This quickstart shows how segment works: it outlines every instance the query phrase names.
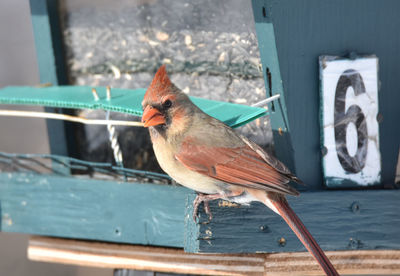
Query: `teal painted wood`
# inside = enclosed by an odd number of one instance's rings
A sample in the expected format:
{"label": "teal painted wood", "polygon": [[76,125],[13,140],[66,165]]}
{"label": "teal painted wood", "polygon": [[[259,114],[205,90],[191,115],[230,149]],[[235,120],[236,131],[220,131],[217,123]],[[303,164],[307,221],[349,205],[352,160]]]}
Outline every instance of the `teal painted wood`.
{"label": "teal painted wood", "polygon": [[54,54],[53,43],[51,35],[50,20],[48,15],[47,2],[46,0],[30,0],[31,13],[32,17],[32,22],[35,44],[38,65],[40,74],[40,83],[51,83],[54,85],[58,85],[58,78],[56,70],[56,59]]}
{"label": "teal painted wood", "polygon": [[[276,1],[266,1],[253,1],[253,5],[264,5],[267,14],[274,27],[276,46],[279,59],[280,71],[285,90],[285,97],[292,144],[294,149],[294,162],[297,176],[305,182],[312,189],[320,189],[323,182],[322,177],[318,114],[319,110],[319,102],[318,93],[319,89],[318,56],[323,55],[345,55],[352,51],[362,55],[375,54],[379,59],[379,77],[381,86],[379,92],[379,109],[384,118],[380,126],[380,140],[382,160],[382,185],[393,185],[400,141],[400,128],[397,121],[400,116],[398,105],[400,101],[400,84],[395,72],[400,72],[400,56],[398,52],[400,45],[400,38],[398,34],[400,1],[390,0],[386,1],[362,0],[346,0],[328,1],[308,0],[292,1],[288,0]],[[254,10],[256,26],[262,25],[261,19]],[[267,39],[259,36],[260,44]],[[263,55],[260,55],[264,66]],[[281,149],[277,147],[277,155]]]}
{"label": "teal painted wood", "polygon": [[[200,248],[201,242],[198,237],[201,237],[201,232],[202,228],[200,224],[193,222],[193,202],[196,196],[196,195],[193,191],[187,195],[186,199],[184,223],[185,223],[184,240],[184,252],[190,252],[195,253],[200,252]],[[204,212],[202,215],[204,218]],[[202,205],[199,207],[202,208]]]}
{"label": "teal painted wood", "polygon": [[[400,215],[396,207],[400,200],[400,190],[371,190],[369,191],[345,191],[311,192],[304,193],[298,198],[291,197],[287,199],[292,207],[324,250],[335,250],[400,249]],[[211,202],[210,206],[214,217],[211,223],[207,223],[207,217],[201,208],[201,224],[194,224],[189,212],[185,217],[186,229],[193,232],[185,234],[192,239],[185,239],[185,250],[190,252],[219,253],[272,252],[287,252],[304,251],[306,250],[283,220],[269,209],[260,203],[254,203],[249,206],[231,207],[219,207],[220,202]],[[191,193],[187,201],[190,205],[195,196]],[[281,238],[285,239],[285,244],[278,243]]]}
{"label": "teal painted wood", "polygon": [[290,130],[286,107],[286,96],[283,88],[283,84],[281,76],[278,55],[275,40],[274,27],[271,21],[271,16],[269,7],[266,1],[252,0],[252,5],[258,42],[264,77],[267,96],[267,98],[277,94],[281,94],[279,99],[268,104],[270,116],[271,126],[273,133],[275,152],[278,158],[288,166],[292,172],[296,171],[295,165],[293,159],[294,153],[291,140]]}
{"label": "teal painted wood", "polygon": [[112,242],[178,247],[183,247],[185,201],[188,192],[186,188],[162,185],[142,184],[94,180],[46,175],[21,174],[1,173],[0,178],[0,203],[1,219],[0,230],[6,232],[15,232],[69,238],[107,241]]}
{"label": "teal painted wood", "polygon": [[[30,4],[32,20],[33,31],[36,51],[37,61],[39,69],[41,83],[51,83],[52,85],[67,84],[67,79],[62,54],[61,37],[58,23],[57,8],[57,1],[37,0],[30,0]],[[66,130],[71,128],[71,126],[61,121],[50,120],[46,120],[51,153],[66,156],[69,154],[68,150]],[[56,108],[45,109],[49,112],[59,112]]]}
{"label": "teal painted wood", "polygon": [[[285,223],[278,216],[261,204],[237,207],[218,207],[218,202],[212,202],[211,206],[214,218],[210,224],[204,223],[205,213],[200,214],[202,223],[194,224],[192,217],[192,201],[195,195],[185,188],[171,186],[92,180],[44,175],[1,173],[0,178],[0,207],[1,217],[0,230],[6,232],[15,232],[69,238],[161,246],[182,247],[191,252],[279,252],[304,251],[303,247]],[[377,249],[400,249],[400,216],[394,207],[400,201],[400,190],[382,191],[369,191],[321,192],[305,193],[299,198],[290,198],[290,203],[321,245],[326,250]],[[278,241],[283,236],[287,242],[285,246],[279,245]]]}

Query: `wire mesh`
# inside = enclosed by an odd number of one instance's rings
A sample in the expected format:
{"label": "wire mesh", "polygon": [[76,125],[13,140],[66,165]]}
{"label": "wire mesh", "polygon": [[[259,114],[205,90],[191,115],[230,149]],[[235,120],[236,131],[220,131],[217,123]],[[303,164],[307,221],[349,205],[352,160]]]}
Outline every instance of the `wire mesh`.
{"label": "wire mesh", "polygon": [[10,173],[14,172],[42,174],[50,174],[68,177],[90,178],[94,179],[123,181],[132,182],[142,182],[160,184],[171,184],[172,182],[171,178],[167,175],[153,172],[131,169],[115,166],[111,163],[93,162],[85,161],[74,158],[62,156],[45,154],[21,154],[0,152],[0,172],[6,172]]}

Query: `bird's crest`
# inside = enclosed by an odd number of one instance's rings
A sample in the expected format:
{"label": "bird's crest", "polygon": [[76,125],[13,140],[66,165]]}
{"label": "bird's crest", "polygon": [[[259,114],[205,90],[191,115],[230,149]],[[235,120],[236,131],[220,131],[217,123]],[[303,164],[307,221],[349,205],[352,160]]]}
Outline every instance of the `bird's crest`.
{"label": "bird's crest", "polygon": [[153,79],[144,96],[144,99],[147,100],[156,101],[162,97],[168,94],[171,90],[172,84],[167,74],[165,65],[162,65],[158,70],[155,75]]}

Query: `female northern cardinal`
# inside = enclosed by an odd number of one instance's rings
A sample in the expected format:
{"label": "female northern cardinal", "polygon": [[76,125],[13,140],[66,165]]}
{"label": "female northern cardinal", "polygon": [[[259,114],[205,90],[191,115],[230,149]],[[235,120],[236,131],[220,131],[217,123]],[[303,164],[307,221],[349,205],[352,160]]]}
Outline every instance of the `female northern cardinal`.
{"label": "female northern cardinal", "polygon": [[164,64],[159,69],[145,94],[142,104],[144,110],[142,118],[145,127],[149,128],[155,154],[162,169],[179,183],[199,193],[194,202],[194,220],[197,216],[197,208],[200,203],[204,202],[205,210],[211,218],[208,201],[221,198],[240,203],[248,203],[252,201],[260,201],[277,213],[285,220],[308,250],[318,262],[327,275],[339,275],[315,240],[288,204],[285,195],[299,195],[297,191],[287,184],[291,181],[301,182],[298,178],[293,175],[284,164],[261,149],[258,145],[244,137],[235,133],[232,129],[220,121],[206,114],[193,104],[190,99],[171,82],[167,75]]}

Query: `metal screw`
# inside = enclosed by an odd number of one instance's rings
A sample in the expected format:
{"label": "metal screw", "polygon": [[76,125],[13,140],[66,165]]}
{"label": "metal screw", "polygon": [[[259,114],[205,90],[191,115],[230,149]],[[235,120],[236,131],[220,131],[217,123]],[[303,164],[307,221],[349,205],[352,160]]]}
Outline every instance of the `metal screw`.
{"label": "metal screw", "polygon": [[353,202],[351,206],[351,211],[352,209],[353,213],[360,213],[361,206],[360,206],[359,202],[355,201],[356,202]]}
{"label": "metal screw", "polygon": [[348,248],[349,247],[353,249],[356,249],[357,247],[357,241],[352,238],[351,237],[348,244]]}
{"label": "metal screw", "polygon": [[283,237],[282,237],[278,240],[279,246],[284,247],[286,244],[286,239]]}
{"label": "metal screw", "polygon": [[270,233],[271,232],[268,226],[266,225],[261,225],[263,226],[259,226],[261,227],[259,228],[261,232]]}
{"label": "metal screw", "polygon": [[362,244],[361,240],[350,238],[349,240],[348,247],[352,249],[359,249],[363,247],[363,242]]}

